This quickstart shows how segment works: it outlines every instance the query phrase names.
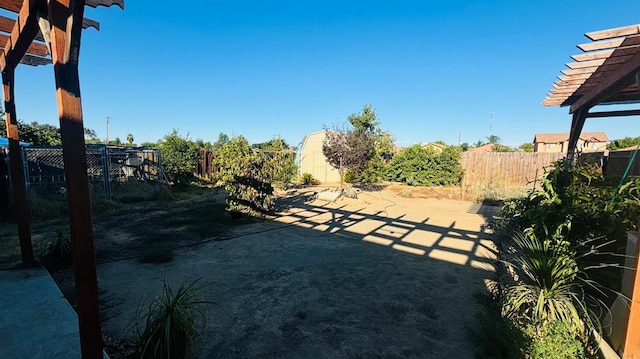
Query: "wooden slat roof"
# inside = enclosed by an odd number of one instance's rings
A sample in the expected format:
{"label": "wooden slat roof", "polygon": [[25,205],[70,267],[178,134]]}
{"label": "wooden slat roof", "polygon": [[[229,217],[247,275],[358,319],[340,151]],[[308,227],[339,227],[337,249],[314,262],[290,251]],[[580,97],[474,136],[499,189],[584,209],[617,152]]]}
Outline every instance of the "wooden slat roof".
{"label": "wooden slat roof", "polygon": [[[37,7],[46,9],[46,0],[0,0],[0,8],[10,13],[10,17],[0,16],[0,50],[7,54],[7,49],[11,49],[13,43],[11,37],[16,27],[16,21],[23,5],[28,4],[35,1],[40,3]],[[20,61],[20,63],[34,66],[50,64],[51,60],[49,50],[42,35],[39,31],[34,40],[29,46],[25,54]],[[124,10],[124,0],[85,0],[85,6],[89,6],[95,8],[99,6],[109,7],[116,4]],[[99,31],[100,24],[97,21],[85,18],[83,20],[83,28],[92,27]]]}
{"label": "wooden slat roof", "polygon": [[583,52],[570,57],[575,61],[565,64],[569,69],[563,70],[542,104],[546,106],[571,106],[571,112],[588,103],[592,105],[601,104],[612,104],[635,103],[640,102],[640,85],[638,80],[632,81],[627,81],[621,85],[617,83],[614,91],[609,91],[617,77],[629,78],[628,74],[640,74],[640,24],[586,33],[585,35],[592,42],[576,45]]}

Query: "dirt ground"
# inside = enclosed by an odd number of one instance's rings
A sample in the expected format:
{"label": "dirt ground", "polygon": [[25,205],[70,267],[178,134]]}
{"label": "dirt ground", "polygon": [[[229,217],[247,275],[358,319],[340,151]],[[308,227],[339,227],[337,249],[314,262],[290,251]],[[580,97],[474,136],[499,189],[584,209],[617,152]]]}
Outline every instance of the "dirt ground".
{"label": "dirt ground", "polygon": [[[206,297],[220,305],[209,307],[204,333],[196,342],[196,358],[469,358],[474,356],[474,343],[468,331],[476,327],[476,313],[483,308],[476,301],[474,294],[486,293],[485,281],[493,276],[491,264],[493,254],[487,222],[495,208],[461,201],[442,199],[404,198],[389,190],[361,192],[357,199],[341,198],[333,203],[316,199],[313,195],[324,188],[307,188],[288,191],[278,205],[281,211],[276,219],[214,230],[217,239],[177,250],[171,263],[144,264],[135,259],[100,262],[98,269],[99,284],[104,298],[108,298],[108,317],[103,326],[104,331],[114,336],[132,336],[135,317],[140,301],[159,294],[165,277],[175,288],[187,279],[204,278]],[[114,229],[96,240],[98,250],[102,241],[107,241],[118,232]],[[143,221],[138,223],[149,236],[155,236],[156,226],[145,226]]]}

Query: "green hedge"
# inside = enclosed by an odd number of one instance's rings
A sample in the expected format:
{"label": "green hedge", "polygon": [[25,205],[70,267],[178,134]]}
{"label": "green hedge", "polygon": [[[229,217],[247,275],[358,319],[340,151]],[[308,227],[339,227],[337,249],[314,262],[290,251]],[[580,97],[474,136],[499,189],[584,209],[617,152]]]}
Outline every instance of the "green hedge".
{"label": "green hedge", "polygon": [[394,156],[389,164],[386,172],[388,180],[398,182],[405,183],[412,186],[436,186],[459,185],[463,176],[463,172],[460,162],[460,150],[456,147],[448,147],[441,151],[430,148],[425,148],[419,145],[415,145],[406,148]]}

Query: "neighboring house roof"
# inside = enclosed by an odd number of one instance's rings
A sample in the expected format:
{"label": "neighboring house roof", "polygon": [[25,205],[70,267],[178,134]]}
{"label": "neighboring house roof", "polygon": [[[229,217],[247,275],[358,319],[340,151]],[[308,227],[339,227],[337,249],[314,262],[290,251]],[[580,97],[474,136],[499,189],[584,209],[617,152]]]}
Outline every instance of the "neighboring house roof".
{"label": "neighboring house roof", "polygon": [[494,144],[489,143],[479,147],[469,149],[468,152],[479,153],[493,152],[493,148]]}
{"label": "neighboring house roof", "polygon": [[398,146],[396,146],[394,145],[393,149],[393,153],[396,154],[400,152],[405,148]]}
{"label": "neighboring house roof", "polygon": [[[535,134],[533,142],[536,143],[560,143],[565,142],[569,140],[569,133],[542,133],[538,134]],[[584,141],[599,142],[607,142],[610,140],[604,132],[581,132],[580,139]]]}

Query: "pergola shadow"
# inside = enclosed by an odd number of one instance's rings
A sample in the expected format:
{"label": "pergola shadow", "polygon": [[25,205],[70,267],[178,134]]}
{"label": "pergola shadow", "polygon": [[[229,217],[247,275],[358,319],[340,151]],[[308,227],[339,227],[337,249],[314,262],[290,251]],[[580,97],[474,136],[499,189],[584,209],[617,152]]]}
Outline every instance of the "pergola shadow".
{"label": "pergola shadow", "polygon": [[477,214],[485,217],[485,223],[480,225],[471,225],[459,223],[454,217],[447,225],[443,225],[441,219],[436,223],[428,213],[436,208],[427,209],[422,215],[402,213],[389,213],[386,208],[374,209],[366,205],[359,205],[352,209],[351,203],[315,201],[305,193],[292,200],[292,204],[275,220],[277,221],[300,227],[329,233],[388,247],[395,250],[446,262],[488,271],[494,271],[492,263],[496,257],[496,251],[491,238],[492,234],[486,222],[492,218],[492,210],[482,205],[471,205],[469,209],[459,215]]}

